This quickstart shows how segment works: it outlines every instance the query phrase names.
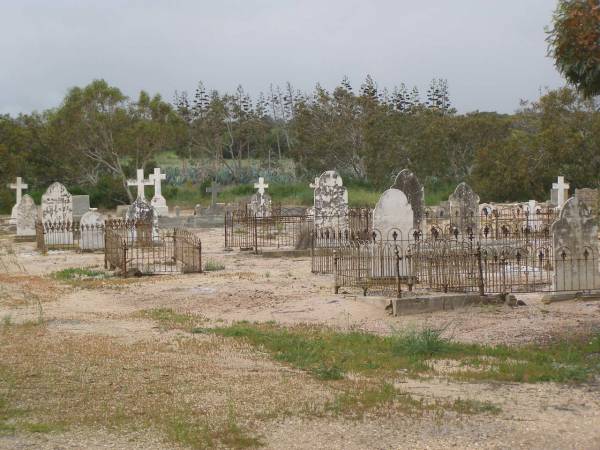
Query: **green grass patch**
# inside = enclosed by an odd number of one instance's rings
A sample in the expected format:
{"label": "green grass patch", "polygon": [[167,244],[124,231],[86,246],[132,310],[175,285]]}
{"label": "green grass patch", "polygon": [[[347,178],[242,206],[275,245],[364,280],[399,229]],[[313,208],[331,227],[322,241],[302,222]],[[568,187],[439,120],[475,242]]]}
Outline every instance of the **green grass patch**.
{"label": "green grass patch", "polygon": [[207,260],[204,265],[204,269],[203,270],[207,272],[216,271],[220,271],[225,269],[225,267],[221,262],[213,260]]}
{"label": "green grass patch", "polygon": [[242,322],[226,327],[207,329],[195,329],[233,338],[240,338],[270,353],[274,359],[312,373],[319,379],[339,379],[348,373],[356,373],[368,376],[392,375],[399,371],[415,376],[432,372],[435,360],[457,360],[461,367],[445,375],[454,379],[523,382],[583,382],[600,373],[600,335],[577,339],[564,340],[548,345],[507,346],[503,345],[493,346],[459,343],[442,338],[438,330],[427,329],[384,337],[360,332],[344,333],[324,328],[310,327],[285,328],[270,324],[253,324]]}
{"label": "green grass patch", "polygon": [[105,279],[111,277],[111,274],[102,271],[94,270],[86,268],[69,268],[58,271],[52,273],[52,277],[58,280],[63,281],[69,281],[87,279]]}

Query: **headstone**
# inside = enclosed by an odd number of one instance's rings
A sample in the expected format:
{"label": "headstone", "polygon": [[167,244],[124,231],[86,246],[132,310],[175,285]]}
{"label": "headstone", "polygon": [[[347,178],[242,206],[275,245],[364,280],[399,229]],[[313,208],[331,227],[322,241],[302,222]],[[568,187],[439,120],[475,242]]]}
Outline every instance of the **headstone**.
{"label": "headstone", "polygon": [[165,199],[162,195],[162,189],[161,184],[162,180],[166,180],[166,174],[162,173],[161,172],[160,168],[154,168],[154,172],[149,176],[149,180],[154,183],[154,195],[151,201],[151,204],[155,209],[159,217],[160,216],[168,216],[168,207]]}
{"label": "headstone", "polygon": [[117,205],[116,210],[116,216],[118,217],[125,218],[129,209],[130,209],[131,205]]}
{"label": "headstone", "polygon": [[179,206],[176,206],[174,207],[175,217],[180,217],[180,210]]}
{"label": "headstone", "polygon": [[558,220],[553,223],[551,228],[554,253],[554,290],[560,291],[571,290],[575,291],[600,288],[600,275],[598,271],[598,226],[596,220],[592,215],[589,209],[583,201],[573,197],[563,204]]}
{"label": "headstone", "polygon": [[575,198],[582,200],[591,211],[594,216],[597,216],[599,211],[599,204],[600,198],[598,189],[585,188],[575,189]]}
{"label": "headstone", "polygon": [[137,186],[137,196],[136,198],[140,199],[145,200],[145,186],[151,185],[155,184],[150,180],[144,179],[144,169],[137,169],[136,175],[136,179],[131,179],[126,182],[128,186]]}
{"label": "headstone", "polygon": [[405,194],[411,206],[413,214],[413,229],[420,229],[424,216],[425,207],[424,188],[416,176],[409,169],[404,169],[399,172],[391,188],[400,190]]}
{"label": "headstone", "polygon": [[17,176],[16,182],[8,185],[9,188],[16,191],[16,200],[15,204],[12,209],[11,214],[11,220],[10,218],[11,223],[16,223],[17,215],[17,208],[21,201],[23,196],[22,191],[27,189],[28,185],[22,182],[22,178]]}
{"label": "headstone", "polygon": [[84,214],[90,211],[90,202],[89,195],[73,195],[73,219],[75,222],[80,221]]}
{"label": "headstone", "polygon": [[46,244],[57,245],[71,245],[73,242],[73,231],[71,227],[73,222],[73,197],[61,183],[56,182],[51,184],[42,196],[41,204],[42,214],[42,223],[46,225],[50,225],[55,228],[52,232],[45,235]]}
{"label": "headstone", "polygon": [[127,212],[127,220],[132,221],[136,223],[133,239],[136,241],[148,244],[157,239],[159,234],[158,231],[158,216],[154,208],[145,200],[138,198],[132,204]]}
{"label": "headstone", "polygon": [[411,239],[412,235],[414,220],[412,208],[406,195],[403,191],[392,188],[385,191],[380,198],[373,212],[373,229],[379,239],[386,241],[398,240],[399,241]]}
{"label": "headstone", "polygon": [[92,210],[83,215],[80,220],[80,248],[83,250],[96,250],[104,248],[105,217],[101,214],[94,210]]}
{"label": "headstone", "polygon": [[[414,219],[411,205],[407,197],[403,191],[392,188],[385,191],[380,198],[373,212],[373,232],[378,240],[395,242],[394,243],[402,259],[401,261],[406,261],[403,257],[409,246],[409,241],[412,237]],[[385,272],[390,268],[381,267],[375,262],[382,258],[391,256],[386,254],[386,247],[381,247],[375,244],[373,247],[373,259],[374,263],[370,269],[370,276],[374,278],[381,277],[390,277],[395,276],[395,269],[393,274]],[[411,266],[402,262],[399,267],[399,276],[407,276],[411,274]]]}
{"label": "headstone", "polygon": [[556,183],[552,183],[551,198],[551,202],[555,207],[561,208],[564,203],[569,197],[569,191],[570,185],[564,181],[564,176],[559,176]]}
{"label": "headstone", "polygon": [[340,229],[346,229],[348,218],[348,195],[346,187],[344,187],[342,177],[335,171],[326,171],[320,177],[315,179],[315,183],[310,185],[314,190],[314,225],[317,227]]}
{"label": "headstone", "polygon": [[540,209],[541,209],[536,200],[529,200],[524,207],[525,225],[531,231],[537,230],[542,223],[542,219],[539,213]]}
{"label": "headstone", "polygon": [[479,197],[466,182],[461,182],[456,188],[453,194],[449,195],[450,219],[451,225],[457,229],[459,233],[464,235],[473,234],[477,235],[479,226]]}
{"label": "headstone", "polygon": [[22,197],[18,205],[16,205],[16,233],[17,237],[21,237],[36,236],[36,231],[35,224],[37,220],[37,207],[31,196],[24,194]]}
{"label": "headstone", "polygon": [[218,194],[222,191],[222,188],[213,180],[211,184],[211,187],[207,188],[206,187],[206,192],[211,194],[211,208],[215,208],[217,204],[217,198]]}
{"label": "headstone", "polygon": [[254,187],[259,190],[251,198],[249,205],[250,211],[257,217],[270,217],[272,214],[272,204],[270,196],[264,191],[270,186],[264,183],[264,178],[260,176],[259,182],[254,184]]}

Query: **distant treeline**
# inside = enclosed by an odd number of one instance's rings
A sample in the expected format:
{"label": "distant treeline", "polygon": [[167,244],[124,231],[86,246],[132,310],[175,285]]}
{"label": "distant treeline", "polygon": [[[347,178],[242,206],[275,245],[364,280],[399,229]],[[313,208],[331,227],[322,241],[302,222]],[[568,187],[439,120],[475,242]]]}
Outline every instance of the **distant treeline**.
{"label": "distant treeline", "polygon": [[[600,117],[598,103],[592,100],[583,101],[570,87],[548,92],[535,102],[524,102],[515,114],[507,115],[490,112],[457,113],[452,107],[446,80],[436,79],[424,95],[403,85],[390,90],[380,88],[369,76],[357,90],[345,79],[331,92],[317,85],[311,94],[299,92],[288,83],[284,88],[274,87],[252,99],[240,86],[234,93],[222,93],[208,89],[200,82],[194,93],[176,92],[172,103],[141,91],[137,99],[131,99],[101,79],[81,88],[72,88],[57,108],[17,116],[0,116],[0,180],[7,182],[17,175],[24,177],[31,187],[40,189],[57,180],[77,190],[92,193],[106,207],[132,198],[125,184],[139,166],[150,169],[163,152],[175,153],[182,160],[185,170],[192,168],[198,176],[198,185],[215,176],[225,183],[246,183],[258,173],[275,177],[289,170],[290,160],[294,160],[292,178],[309,181],[326,169],[337,169],[349,181],[377,189],[387,188],[398,169],[407,168],[416,173],[427,187],[446,186],[467,180],[486,201],[545,199],[556,175],[564,175],[573,187],[597,187],[600,173]],[[5,210],[13,201],[13,195],[3,184],[0,188],[0,207]]]}

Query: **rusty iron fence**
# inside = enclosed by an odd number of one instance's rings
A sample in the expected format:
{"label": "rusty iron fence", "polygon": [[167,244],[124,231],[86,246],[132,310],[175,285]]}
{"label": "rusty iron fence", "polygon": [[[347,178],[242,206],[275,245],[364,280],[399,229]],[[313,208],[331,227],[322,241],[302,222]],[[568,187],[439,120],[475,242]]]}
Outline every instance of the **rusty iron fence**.
{"label": "rusty iron fence", "polygon": [[117,269],[121,275],[126,276],[136,274],[202,273],[202,247],[200,238],[188,230],[178,228],[167,230],[159,230],[150,223],[135,223],[124,221],[121,227],[107,227],[105,237],[105,267],[113,270]]}
{"label": "rusty iron fence", "polygon": [[73,250],[86,252],[103,251],[104,247],[105,224],[82,224],[78,221],[68,222],[45,222],[37,221],[35,226],[36,232],[36,242],[37,248],[40,252],[45,253],[49,250]]}
{"label": "rusty iron fence", "polygon": [[[339,216],[316,217],[305,210],[299,210],[298,208],[288,209],[280,207],[272,212],[270,216],[263,217],[252,213],[246,208],[225,212],[225,248],[253,249],[256,253],[262,248],[295,248],[302,247],[311,248],[312,233],[316,230],[329,230],[333,233],[347,230],[349,232],[357,233],[361,230],[370,230],[372,222],[372,212],[365,208],[350,209],[347,215]],[[320,227],[315,225],[315,219],[319,222],[327,223],[328,227]]]}
{"label": "rusty iron fence", "polygon": [[342,288],[360,288],[365,296],[368,292],[401,297],[403,290],[430,290],[444,292],[476,292],[481,294],[500,293],[532,292],[591,291],[600,290],[600,278],[598,250],[594,248],[587,248],[577,254],[562,248],[553,253],[551,246],[512,246],[480,241],[446,239],[412,240],[348,242],[333,250],[333,271],[336,294]]}

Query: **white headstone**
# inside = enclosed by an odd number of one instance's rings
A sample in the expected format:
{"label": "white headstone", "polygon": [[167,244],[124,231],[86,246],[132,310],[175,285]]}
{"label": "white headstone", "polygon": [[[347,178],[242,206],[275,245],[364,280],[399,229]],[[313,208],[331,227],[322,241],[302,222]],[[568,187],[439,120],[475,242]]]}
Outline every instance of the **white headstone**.
{"label": "white headstone", "polygon": [[73,200],[72,196],[65,187],[65,186],[58,182],[51,184],[42,196],[41,204],[42,212],[42,222],[46,225],[51,225],[55,228],[52,232],[45,235],[46,244],[55,245],[69,245],[73,243],[73,231],[71,227],[73,220]]}
{"label": "white headstone", "polygon": [[28,236],[35,236],[36,234],[35,224],[37,219],[37,207],[31,196],[26,194],[22,196],[20,203],[16,207],[16,235],[25,237]]}
{"label": "white headstone", "polygon": [[266,189],[270,186],[269,185],[264,183],[264,179],[263,177],[259,177],[259,182],[254,184],[254,188],[258,189],[258,193],[260,194],[264,194]]}
{"label": "white headstone", "polygon": [[[414,223],[414,214],[410,203],[405,193],[397,189],[390,188],[382,194],[373,212],[373,232],[376,234],[377,240],[393,242],[397,250],[402,258],[408,249]],[[388,273],[391,267],[378,265],[377,262],[383,257],[389,257],[394,255],[385,255],[390,249],[373,244],[373,264],[370,271],[371,278],[395,276],[395,273]],[[403,262],[407,260],[403,257],[399,268],[399,276],[409,276],[411,273],[411,266]]]}
{"label": "white headstone", "polygon": [[140,199],[145,200],[145,186],[155,184],[150,180],[144,179],[144,169],[137,169],[136,175],[137,175],[136,179],[131,179],[126,182],[128,186],[137,186],[137,198]]}
{"label": "white headstone", "polygon": [[86,212],[81,218],[80,223],[80,230],[81,234],[80,241],[80,248],[83,250],[96,250],[104,248],[104,237],[105,217],[101,214],[94,210]]}
{"label": "white headstone", "polygon": [[16,182],[8,185],[9,188],[16,191],[16,200],[15,204],[12,209],[11,216],[11,222],[16,223],[17,208],[20,203],[22,199],[22,191],[28,188],[28,185],[22,182],[22,177],[16,177]]}
{"label": "white headstone", "polygon": [[162,195],[162,191],[161,184],[162,180],[166,180],[166,174],[162,173],[160,168],[154,168],[154,172],[149,175],[149,180],[154,183],[154,195],[151,201],[151,205],[155,208],[156,211],[159,216],[168,216],[169,211],[165,199]]}
{"label": "white headstone", "polygon": [[373,212],[373,228],[378,238],[384,241],[403,240],[407,240],[412,238],[411,233],[414,229],[414,217],[412,209],[407,197],[403,192],[397,189],[392,188],[385,191],[381,196]]}
{"label": "white headstone", "polygon": [[558,176],[557,182],[552,184],[551,202],[559,208],[561,208],[565,202],[569,197],[569,191],[570,185],[564,181],[564,176]]}

